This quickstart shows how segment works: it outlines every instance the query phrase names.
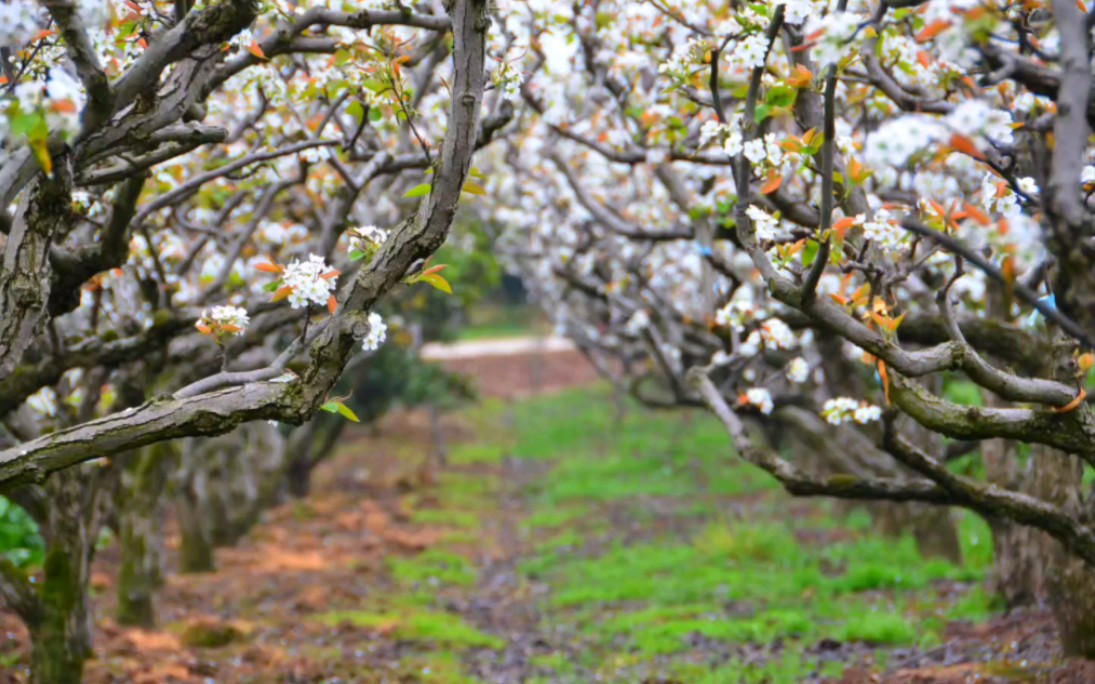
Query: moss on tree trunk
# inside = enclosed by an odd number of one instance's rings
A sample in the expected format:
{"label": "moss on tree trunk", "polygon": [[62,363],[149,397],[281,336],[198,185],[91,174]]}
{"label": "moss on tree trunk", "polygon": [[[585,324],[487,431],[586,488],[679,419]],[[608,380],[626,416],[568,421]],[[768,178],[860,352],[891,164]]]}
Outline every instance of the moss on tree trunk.
{"label": "moss on tree trunk", "polygon": [[182,457],[176,509],[180,529],[179,570],[183,573],[212,572],[215,568],[214,544],[210,527],[207,506],[209,497],[205,457],[200,440],[186,440]]}
{"label": "moss on tree trunk", "polygon": [[126,467],[119,499],[119,541],[121,560],[118,577],[116,618],[119,624],[151,628],[155,623],[154,594],[163,582],[160,549],[161,497],[172,452],[169,444],[161,444],[141,450]]}
{"label": "moss on tree trunk", "polygon": [[[1039,555],[1044,559],[1045,590],[1059,630],[1064,655],[1095,659],[1095,569],[1072,555],[1057,541],[1044,536]],[[1031,451],[1034,494],[1068,512],[1079,519],[1087,518],[1083,481],[1083,463],[1080,458],[1042,445],[1035,445]],[[1058,334],[1053,342],[1052,374],[1059,382],[1075,382],[1081,375],[1074,356],[1075,342]]]}
{"label": "moss on tree trunk", "polygon": [[[81,562],[78,556],[74,564],[68,548],[53,548],[48,554],[43,570],[43,577],[39,595],[39,616],[30,627],[32,642],[32,684],[80,684],[85,662],[91,655],[87,588],[77,566]],[[72,551],[80,553],[78,548]]]}

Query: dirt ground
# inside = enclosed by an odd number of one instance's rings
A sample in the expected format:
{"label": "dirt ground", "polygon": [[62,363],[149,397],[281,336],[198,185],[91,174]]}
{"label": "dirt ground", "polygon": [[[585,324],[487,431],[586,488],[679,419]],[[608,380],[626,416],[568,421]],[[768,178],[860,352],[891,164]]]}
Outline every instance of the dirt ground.
{"label": "dirt ground", "polygon": [[[437,465],[417,456],[430,451],[428,418],[419,412],[397,412],[382,421],[378,436],[362,431],[317,473],[312,496],[278,506],[236,547],[217,550],[218,570],[197,576],[168,573],[158,601],[159,631],[121,628],[111,620],[117,554],[108,548],[95,563],[96,657],[88,666],[86,683],[189,684],[404,682],[462,683],[468,680],[442,673],[442,660],[408,671],[405,661],[412,648],[397,620],[356,624],[351,620],[316,620],[315,615],[349,606],[382,603],[397,590],[389,568],[393,558],[413,559],[433,548],[452,531],[437,483],[445,477],[496,477],[508,483],[490,504],[496,515],[482,533],[463,542],[480,569],[476,584],[443,594],[451,613],[507,644],[503,651],[485,653],[474,665],[475,681],[504,683],[530,681],[531,664],[539,654],[566,652],[565,639],[541,626],[536,590],[516,580],[514,564],[527,551],[513,529],[524,503],[516,493],[521,482],[538,476],[533,468],[511,464]],[[1058,663],[1053,623],[1043,611],[998,617],[982,625],[954,624],[944,645],[928,653],[912,649],[891,653],[889,674],[851,669],[839,683],[949,684],[1028,681],[1075,684],[1095,682],[1095,663]],[[508,399],[590,383],[597,375],[577,352],[549,356],[523,355],[453,361],[451,367],[479,378],[489,393]],[[26,633],[13,615],[0,613],[0,653],[26,652]],[[451,415],[444,420],[452,442],[473,438],[475,427]],[[0,672],[0,684],[27,681],[21,668]],[[173,568],[177,534],[168,530],[166,567]],[[843,644],[822,642],[814,648],[842,653]],[[974,664],[987,659],[998,663],[996,671]]]}
{"label": "dirt ground", "polygon": [[529,353],[484,356],[476,358],[462,358],[443,361],[442,365],[448,369],[475,378],[480,395],[513,399],[554,392],[591,383],[598,378],[597,372],[579,351],[570,350],[545,354]]}

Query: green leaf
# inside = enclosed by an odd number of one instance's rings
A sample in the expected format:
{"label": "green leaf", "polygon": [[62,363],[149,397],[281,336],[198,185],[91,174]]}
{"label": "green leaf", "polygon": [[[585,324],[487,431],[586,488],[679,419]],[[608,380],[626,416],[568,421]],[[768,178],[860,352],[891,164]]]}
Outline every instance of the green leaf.
{"label": "green leaf", "polygon": [[356,120],[359,124],[364,121],[365,113],[365,106],[359,101],[352,101],[347,107],[346,112]]}
{"label": "green leaf", "polygon": [[833,240],[829,256],[829,263],[835,266],[839,266],[843,260],[843,252],[844,244],[843,240],[835,239],[837,240]]}
{"label": "green leaf", "polygon": [[420,279],[426,282],[435,288],[447,294],[452,294],[452,288],[449,282],[442,276],[436,273],[422,275]]}
{"label": "green leaf", "polygon": [[323,404],[320,408],[322,410],[331,413],[339,413],[339,408],[340,402],[331,401]]}
{"label": "green leaf", "polygon": [[482,196],[487,196],[488,194],[484,188],[476,182],[468,180],[465,183],[463,187],[463,191],[473,195]]}
{"label": "green leaf", "polygon": [[818,242],[809,239],[805,245],[803,250],[801,259],[804,267],[810,267],[816,259],[820,246]]}
{"label": "green leaf", "polygon": [[334,56],[333,65],[339,67],[344,66],[352,60],[353,56],[349,50],[342,49],[337,51]]}
{"label": "green leaf", "polygon": [[13,136],[24,136],[28,138],[34,137],[37,132],[44,127],[48,137],[48,128],[42,115],[38,111],[34,111],[24,114],[21,112],[10,119],[9,127],[10,131]]}
{"label": "green leaf", "polygon": [[481,180],[485,180],[486,178],[485,174],[476,167],[471,167],[469,171],[469,175],[474,178]]}
{"label": "green leaf", "polygon": [[811,156],[817,154],[820,150],[824,142],[824,133],[818,132],[811,141],[809,145],[805,149]]}
{"label": "green leaf", "polygon": [[361,421],[356,414],[347,406],[344,403],[338,402],[337,406],[337,410],[340,415],[353,422],[358,423]]}
{"label": "green leaf", "polygon": [[351,261],[357,261],[366,257],[366,253],[360,250],[351,250],[348,256]]}
{"label": "green leaf", "polygon": [[770,115],[772,108],[769,104],[761,104],[756,107],[754,114],[754,119],[757,124],[761,123]]}
{"label": "green leaf", "polygon": [[403,198],[416,198],[425,196],[430,194],[432,185],[425,183],[414,187],[405,194]]}
{"label": "green leaf", "polygon": [[30,139],[29,143],[36,160],[47,176],[52,176],[52,158],[48,149],[48,141],[44,138],[35,138]]}
{"label": "green leaf", "polygon": [[796,88],[785,85],[777,85],[768,90],[765,98],[765,102],[773,107],[788,107],[794,104],[797,97],[798,91]]}
{"label": "green leaf", "polygon": [[276,292],[281,286],[281,281],[276,281],[267,284],[263,286],[263,290],[267,292]]}
{"label": "green leaf", "polygon": [[374,107],[369,110],[369,117],[370,121],[374,123],[379,122],[383,118],[383,114],[379,107]]}

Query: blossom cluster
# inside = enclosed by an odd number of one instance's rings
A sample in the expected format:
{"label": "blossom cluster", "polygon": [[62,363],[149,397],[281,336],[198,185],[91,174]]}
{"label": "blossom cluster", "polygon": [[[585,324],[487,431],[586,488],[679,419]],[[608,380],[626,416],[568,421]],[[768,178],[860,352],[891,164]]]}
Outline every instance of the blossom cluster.
{"label": "blossom cluster", "polygon": [[297,309],[310,305],[325,306],[336,286],[337,271],[333,271],[321,256],[311,254],[306,261],[294,260],[286,266],[282,275],[283,286],[291,290],[288,294],[288,300],[292,308]]}
{"label": "blossom cluster", "polygon": [[751,332],[744,341],[739,350],[743,355],[750,356],[757,354],[763,348],[774,350],[785,350],[792,349],[798,344],[798,340],[791,328],[784,322],[777,318],[770,318],[762,323],[759,327]]}
{"label": "blossom cluster", "polygon": [[365,225],[348,230],[349,242],[349,251],[352,258],[360,258],[374,253],[389,238],[389,232],[374,225]]}
{"label": "blossom cluster", "polygon": [[243,308],[229,305],[213,306],[207,310],[203,310],[200,318],[196,324],[197,329],[204,334],[208,334],[219,340],[222,336],[242,334],[250,321],[247,311]]}
{"label": "blossom cluster", "polygon": [[774,410],[774,404],[770,392],[764,388],[758,388],[754,387],[749,389],[739,397],[739,405],[746,405],[753,406],[763,414],[768,415]]}
{"label": "blossom cluster", "polygon": [[734,298],[716,312],[715,319],[717,325],[730,328],[736,332],[742,332],[755,319],[758,312],[756,306],[750,301]]}
{"label": "blossom cluster", "polygon": [[755,205],[750,205],[745,212],[752,222],[757,239],[762,242],[776,240],[784,237],[785,231],[781,229],[781,224],[779,219]]}
{"label": "blossom cluster", "polygon": [[863,401],[857,401],[848,397],[838,397],[825,401],[821,414],[831,425],[839,425],[850,422],[861,424],[866,424],[880,420],[882,413],[881,408]]}
{"label": "blossom cluster", "polygon": [[[0,111],[4,111],[5,129],[13,121],[39,116],[43,117],[48,130],[70,136],[75,134],[79,127],[79,114],[85,104],[86,98],[81,83],[62,66],[54,66],[48,69],[45,81],[25,80],[18,83],[12,90],[12,97],[0,98]],[[32,134],[39,135],[35,126],[24,123],[21,127],[30,129]],[[11,134],[9,130],[0,129],[0,133],[6,138]]]}
{"label": "blossom cluster", "polygon": [[524,77],[519,68],[512,62],[502,62],[491,74],[491,81],[495,88],[499,90],[504,100],[515,101],[520,98],[520,90]]}
{"label": "blossom cluster", "polygon": [[44,23],[43,13],[36,3],[23,0],[14,0],[10,2],[0,3],[0,47],[19,49],[33,38]]}
{"label": "blossom cluster", "polygon": [[810,367],[803,357],[796,357],[789,362],[785,370],[786,377],[790,382],[797,383],[804,383],[809,377]]}
{"label": "blossom cluster", "polygon": [[898,221],[892,217],[889,211],[883,208],[879,208],[874,212],[874,216],[869,220],[864,219],[858,222],[862,224],[865,238],[870,241],[885,253],[893,254],[903,251],[908,245],[908,235],[900,226]]}
{"label": "blossom cluster", "polygon": [[375,351],[386,341],[387,335],[387,326],[380,315],[374,312],[370,312],[367,318],[369,330],[363,340],[363,349],[368,352]]}
{"label": "blossom cluster", "polygon": [[806,21],[803,31],[807,36],[816,36],[812,44],[810,53],[816,63],[825,66],[837,64],[854,52],[855,47],[854,38],[863,20],[859,15],[849,12],[832,12],[823,16],[813,14]]}

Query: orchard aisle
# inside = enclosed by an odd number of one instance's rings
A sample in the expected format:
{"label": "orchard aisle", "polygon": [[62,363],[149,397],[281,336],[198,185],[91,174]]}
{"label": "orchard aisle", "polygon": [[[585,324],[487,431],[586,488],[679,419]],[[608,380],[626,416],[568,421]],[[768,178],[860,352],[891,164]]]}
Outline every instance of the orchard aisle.
{"label": "orchard aisle", "polygon": [[[789,499],[760,474],[727,461],[724,433],[706,415],[639,411],[615,416],[609,391],[598,385],[517,401],[496,397],[445,419],[451,451],[444,465],[429,457],[428,417],[421,413],[394,414],[383,422],[379,436],[357,433],[317,475],[313,496],[273,510],[237,548],[219,550],[217,573],[169,577],[161,603],[162,630],[145,633],[102,623],[87,682],[242,684],[246,682],[439,682],[443,684],[549,682],[961,682],[982,674],[990,681],[1023,681],[1054,667],[1051,626],[1042,615],[990,620],[988,600],[978,587],[987,558],[987,529],[971,517],[962,524],[966,566],[921,560],[911,542],[882,540],[869,533],[865,515],[837,521],[821,503]],[[100,573],[99,615],[110,615],[112,569]],[[1061,672],[1055,682],[1092,681],[1086,674]]]}

